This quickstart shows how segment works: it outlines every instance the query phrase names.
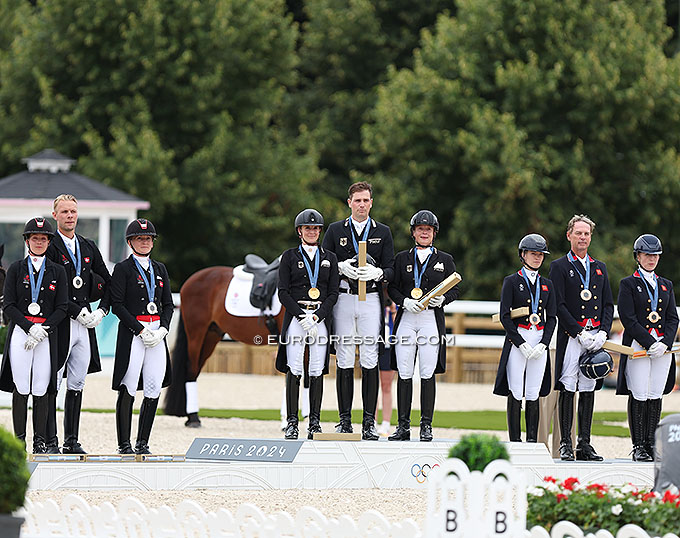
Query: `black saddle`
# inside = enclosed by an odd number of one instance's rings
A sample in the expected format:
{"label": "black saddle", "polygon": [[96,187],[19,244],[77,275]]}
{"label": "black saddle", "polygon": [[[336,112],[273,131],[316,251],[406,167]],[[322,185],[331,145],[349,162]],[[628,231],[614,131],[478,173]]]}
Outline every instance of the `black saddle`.
{"label": "black saddle", "polygon": [[280,263],[280,256],[269,264],[259,256],[252,254],[245,255],[245,264],[244,271],[253,274],[253,282],[249,298],[252,306],[263,311],[268,308],[271,308],[273,296],[277,289],[278,277],[278,270]]}

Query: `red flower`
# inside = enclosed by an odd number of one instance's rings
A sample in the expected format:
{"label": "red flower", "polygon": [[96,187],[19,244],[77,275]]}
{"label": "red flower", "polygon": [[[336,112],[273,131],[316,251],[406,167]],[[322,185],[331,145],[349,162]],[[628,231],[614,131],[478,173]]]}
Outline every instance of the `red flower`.
{"label": "red flower", "polygon": [[551,476],[545,476],[542,481],[555,483],[557,482],[557,479]]}
{"label": "red flower", "polygon": [[568,496],[564,494],[560,493],[561,494],[557,494],[556,498],[558,503],[564,500],[568,499]]}
{"label": "red flower", "polygon": [[574,485],[579,483],[579,482],[578,478],[574,477],[570,477],[566,479],[565,479],[562,484],[564,488],[569,490],[573,490]]}
{"label": "red flower", "polygon": [[680,497],[680,494],[676,495],[672,494],[671,492],[667,490],[664,494],[662,501],[665,503],[668,502],[673,503],[677,501]]}
{"label": "red flower", "polygon": [[642,498],[643,501],[647,501],[656,497],[654,492],[647,492]]}

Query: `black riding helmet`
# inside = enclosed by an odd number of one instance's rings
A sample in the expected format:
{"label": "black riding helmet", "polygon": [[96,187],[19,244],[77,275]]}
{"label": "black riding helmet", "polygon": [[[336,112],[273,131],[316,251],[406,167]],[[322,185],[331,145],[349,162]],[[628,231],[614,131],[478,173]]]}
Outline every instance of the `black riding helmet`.
{"label": "black riding helmet", "polygon": [[410,221],[410,225],[411,233],[413,234],[415,227],[419,225],[433,226],[435,234],[439,232],[439,224],[438,220],[436,216],[432,211],[428,210],[420,210],[413,215]]}
{"label": "black riding helmet", "polygon": [[157,234],[154,226],[152,222],[146,219],[141,219],[141,218],[133,221],[127,226],[125,234],[125,239],[128,240],[133,237],[138,236],[150,236],[154,238],[157,237]]}
{"label": "black riding helmet", "polygon": [[300,226],[315,226],[324,227],[324,220],[322,214],[316,210],[307,208],[309,209],[305,209],[298,214],[295,219],[295,227],[296,231]]}
{"label": "black riding helmet", "polygon": [[663,250],[661,241],[658,237],[652,234],[643,234],[636,239],[633,246],[633,252],[634,258],[637,262],[637,254],[641,252],[649,254],[662,254]]}
{"label": "black riding helmet", "polygon": [[47,235],[50,240],[54,235],[52,227],[48,220],[42,217],[35,217],[26,222],[23,233],[24,240],[28,240],[29,236],[35,234],[43,234]]}
{"label": "black riding helmet", "polygon": [[581,355],[579,359],[579,366],[580,370],[585,377],[591,379],[596,380],[604,378],[613,370],[614,364],[611,355],[603,349],[599,349],[594,351],[589,351]]}
{"label": "black riding helmet", "polygon": [[532,233],[534,234],[529,234],[523,237],[519,243],[518,248],[518,253],[521,259],[523,251],[529,251],[540,252],[544,254],[550,254],[547,247],[547,243],[544,237],[539,234]]}

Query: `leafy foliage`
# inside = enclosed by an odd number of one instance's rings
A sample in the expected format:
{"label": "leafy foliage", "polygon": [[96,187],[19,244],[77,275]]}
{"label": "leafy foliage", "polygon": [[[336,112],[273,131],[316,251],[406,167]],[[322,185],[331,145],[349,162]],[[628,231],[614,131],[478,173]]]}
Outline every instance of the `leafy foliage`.
{"label": "leafy foliage", "polygon": [[645,530],[650,536],[662,536],[667,533],[676,533],[680,525],[680,496],[667,492],[662,495],[644,489],[640,490],[629,484],[621,487],[612,487],[602,484],[581,485],[576,477],[567,478],[561,482],[551,477],[546,477],[542,486],[528,489],[528,502],[527,529],[538,525],[550,531],[554,524],[563,520],[569,521],[582,528],[585,534],[595,533],[602,528],[615,535],[625,524],[634,524]]}
{"label": "leafy foliage", "polygon": [[30,476],[26,462],[26,452],[21,442],[12,434],[0,426],[0,514],[10,514],[23,505]]}
{"label": "leafy foliage", "polygon": [[471,434],[463,436],[459,442],[451,447],[449,454],[449,458],[457,458],[465,462],[468,467],[471,471],[475,470],[482,471],[491,462],[498,459],[510,460],[509,455],[505,446],[497,437],[485,434]]}

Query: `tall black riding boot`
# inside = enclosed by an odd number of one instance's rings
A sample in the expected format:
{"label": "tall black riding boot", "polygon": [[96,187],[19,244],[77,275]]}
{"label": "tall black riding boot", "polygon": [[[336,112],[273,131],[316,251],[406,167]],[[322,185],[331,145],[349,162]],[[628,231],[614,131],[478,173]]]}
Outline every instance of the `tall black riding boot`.
{"label": "tall black riding boot", "polygon": [[45,443],[47,423],[48,405],[48,395],[44,395],[39,397],[33,396],[32,399],[33,407],[32,411],[33,433],[33,454],[46,454],[46,447]]}
{"label": "tall black riding boot", "polygon": [[362,437],[363,440],[379,440],[379,435],[375,427],[375,415],[377,404],[379,381],[379,369],[377,365],[373,368],[369,369],[362,367],[362,396],[363,406]]}
{"label": "tall black riding boot", "polygon": [[299,434],[298,426],[299,398],[300,376],[293,375],[288,369],[286,376],[286,394],[287,416],[287,425],[284,431],[285,433],[285,439],[297,439]]}
{"label": "tall black riding boot", "polygon": [[410,418],[412,399],[413,384],[412,379],[403,379],[398,376],[397,387],[398,425],[396,431],[388,437],[388,441],[405,441],[410,440]]}
{"label": "tall black riding boot", "polygon": [[313,439],[314,433],[321,433],[322,431],[320,424],[320,414],[323,391],[323,376],[309,377],[309,399],[310,407],[308,431],[308,439]]}
{"label": "tall black riding boot", "polygon": [[78,441],[79,431],[79,426],[82,398],[82,391],[71,390],[67,390],[65,397],[64,412],[64,437],[63,454],[87,454]]}
{"label": "tall black riding boot", "polygon": [[148,444],[158,404],[159,398],[149,398],[145,397],[142,402],[140,409],[138,429],[138,433],[135,448],[135,454],[151,454]]}
{"label": "tall black riding boot", "polygon": [[590,443],[595,395],[594,391],[589,392],[579,392],[578,403],[578,440],[575,455],[576,460],[587,461],[603,461],[603,457],[597,454],[595,450]]}
{"label": "tall black riding boot", "polygon": [[628,401],[628,415],[629,425],[633,447],[632,453],[632,461],[651,462],[652,458],[645,447],[646,437],[645,419],[647,402],[637,400],[630,394]]}
{"label": "tall black riding boot", "polygon": [[353,368],[342,369],[338,367],[336,371],[336,386],[339,414],[339,423],[336,427],[336,433],[353,433],[351,411],[352,407],[354,386]]}
{"label": "tall black riding boot", "polygon": [[531,401],[527,399],[526,404],[525,412],[526,432],[526,441],[529,443],[537,443],[539,416],[539,399]]}
{"label": "tall black riding boot", "polygon": [[508,427],[509,439],[512,442],[521,442],[521,401],[514,398],[513,394],[509,394],[507,398],[506,414]]}
{"label": "tall black riding boot", "polygon": [[431,378],[425,379],[421,379],[421,409],[420,432],[420,441],[425,442],[429,442],[433,440],[432,424],[434,409],[436,390],[436,384],[434,374]]}
{"label": "tall black riding boot", "polygon": [[57,392],[53,393],[48,393],[48,412],[46,432],[46,449],[48,454],[60,454],[59,443],[57,434],[56,413],[56,404]]}
{"label": "tall black riding boot", "polygon": [[646,400],[645,429],[646,436],[645,443],[645,448],[652,461],[656,459],[657,456],[655,450],[655,435],[656,429],[660,420],[662,407],[662,400],[660,397],[659,399]]}
{"label": "tall black riding boot", "polygon": [[130,440],[134,397],[130,395],[124,386],[122,389],[118,391],[118,396],[116,404],[116,428],[118,444],[118,454],[134,454]]}
{"label": "tall black riding boot", "polygon": [[560,447],[560,459],[564,461],[573,461],[575,460],[571,438],[572,426],[573,418],[574,392],[563,390],[559,393],[558,406],[558,410],[561,434]]}
{"label": "tall black riding boot", "polygon": [[27,411],[28,407],[28,395],[22,395],[15,390],[13,391],[12,404],[12,415],[14,432],[15,436],[23,442],[25,447],[26,441]]}

